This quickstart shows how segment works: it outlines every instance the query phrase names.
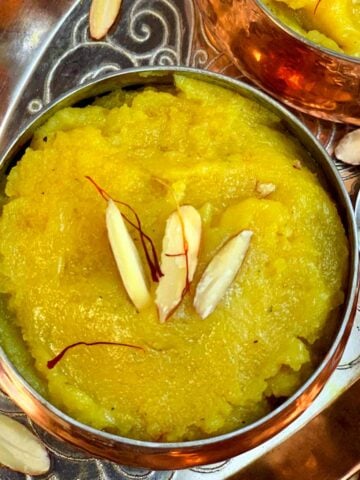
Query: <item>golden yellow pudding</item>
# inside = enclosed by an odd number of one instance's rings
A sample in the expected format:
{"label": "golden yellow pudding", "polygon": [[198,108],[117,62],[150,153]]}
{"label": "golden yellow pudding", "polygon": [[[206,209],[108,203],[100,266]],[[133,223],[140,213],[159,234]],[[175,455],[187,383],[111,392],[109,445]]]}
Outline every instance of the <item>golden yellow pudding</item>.
{"label": "golden yellow pudding", "polygon": [[[2,341],[9,356],[31,382],[35,371],[41,387],[51,402],[72,416],[92,426],[134,438],[158,441],[180,441],[206,437],[233,430],[258,418],[270,410],[275,398],[291,395],[312,370],[312,348],[343,301],[348,261],[347,240],[335,206],[313,173],[306,168],[307,154],[285,129],[278,117],[253,101],[219,87],[177,75],[175,89],[117,92],[97,100],[93,106],[62,109],[37,131],[29,149],[7,177],[5,204],[0,222],[0,285],[11,314],[1,318]],[[106,203],[86,175],[116,198],[132,206],[140,217],[143,229],[152,239],[160,255],[167,217],[175,210],[175,203],[194,206],[202,217],[202,235],[197,269],[189,291],[167,322],[161,323],[154,303],[138,312],[126,293],[109,244],[105,220]],[[250,247],[239,272],[219,304],[205,320],[198,316],[193,305],[195,288],[208,264],[225,241],[244,230],[252,232]],[[68,346],[80,342],[116,342],[140,347],[134,348],[117,345],[80,346],[70,350],[52,370],[46,363]],[[20,331],[27,347],[20,351],[16,328]],[[153,299],[156,292],[142,256]],[[136,243],[140,244],[137,230],[129,230]],[[120,207],[130,217],[131,211]]]}
{"label": "golden yellow pudding", "polygon": [[262,0],[278,18],[296,32],[315,43],[335,51],[345,53],[351,56],[360,57],[360,3],[352,0]]}

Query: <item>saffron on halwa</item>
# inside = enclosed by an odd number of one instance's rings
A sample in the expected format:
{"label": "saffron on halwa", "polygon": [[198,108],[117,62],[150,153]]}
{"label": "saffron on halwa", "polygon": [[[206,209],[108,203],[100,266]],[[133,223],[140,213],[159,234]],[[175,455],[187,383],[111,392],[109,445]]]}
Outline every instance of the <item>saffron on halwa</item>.
{"label": "saffron on halwa", "polygon": [[[202,438],[227,432],[254,421],[270,410],[274,397],[290,396],[311,372],[313,347],[343,301],[348,259],[347,240],[336,207],[314,173],[307,168],[307,154],[283,127],[279,118],[255,102],[224,88],[177,75],[174,90],[118,91],[97,100],[91,107],[62,109],[37,131],[28,150],[7,177],[6,200],[0,221],[0,286],[10,313],[1,319],[2,340],[8,353],[25,377],[34,383],[34,370],[48,399],[71,416],[90,425],[133,438],[157,441],[180,441]],[[173,193],[157,180],[170,184],[179,204],[193,205],[201,214],[203,232],[198,266],[191,290],[166,323],[160,324],[154,304],[138,313],[125,293],[108,241],[105,223],[106,203],[84,176],[90,176],[113,196],[131,205],[141,217],[144,231],[151,236],[159,253],[167,218],[174,209]],[[193,308],[194,290],[207,265],[222,244],[241,230],[252,230],[253,238],[240,272],[213,313],[203,321]],[[99,341],[132,344],[143,348],[137,349],[108,345],[74,348],[50,371],[46,363],[70,343]],[[26,348],[19,350],[15,327],[21,332]],[[259,192],[259,185],[275,185],[265,195]]]}
{"label": "saffron on halwa", "polygon": [[297,33],[314,43],[335,51],[344,53],[351,56],[360,57],[360,4],[355,0],[262,0],[279,19]]}

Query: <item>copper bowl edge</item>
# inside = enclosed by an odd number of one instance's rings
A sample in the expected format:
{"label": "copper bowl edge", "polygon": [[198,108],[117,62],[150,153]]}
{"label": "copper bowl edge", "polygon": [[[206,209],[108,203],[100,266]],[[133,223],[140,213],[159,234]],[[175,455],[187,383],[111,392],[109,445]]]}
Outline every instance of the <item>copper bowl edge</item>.
{"label": "copper bowl edge", "polygon": [[100,431],[76,421],[56,408],[34,390],[19,374],[9,360],[4,351],[0,348],[0,386],[35,423],[56,436],[94,455],[126,465],[161,470],[178,469],[213,463],[235,456],[259,445],[274,436],[296,419],[311,403],[317,396],[336,367],[345,348],[356,313],[356,305],[358,278],[358,264],[357,233],[353,211],[348,195],[338,173],[329,156],[307,128],[291,113],[265,94],[246,84],[221,75],[195,69],[178,67],[150,67],[129,70],[109,75],[102,79],[74,89],[70,91],[52,103],[19,133],[1,160],[0,166],[3,172],[31,137],[35,129],[59,109],[77,102],[124,86],[144,84],[164,84],[172,83],[173,75],[179,73],[220,85],[257,101],[278,114],[285,123],[290,132],[297,137],[308,151],[330,187],[330,193],[335,201],[347,233],[350,245],[349,276],[347,295],[342,312],[342,321],[335,339],[325,357],[315,372],[299,390],[280,406],[261,419],[247,426],[226,434],[206,439],[188,442],[170,443],[159,443],[134,440]]}
{"label": "copper bowl edge", "polygon": [[258,86],[282,102],[298,110],[326,120],[360,125],[360,59],[334,51],[311,42],[295,32],[276,18],[260,0],[235,0],[227,2],[220,0],[196,0],[210,40],[216,47],[225,52],[242,73]]}

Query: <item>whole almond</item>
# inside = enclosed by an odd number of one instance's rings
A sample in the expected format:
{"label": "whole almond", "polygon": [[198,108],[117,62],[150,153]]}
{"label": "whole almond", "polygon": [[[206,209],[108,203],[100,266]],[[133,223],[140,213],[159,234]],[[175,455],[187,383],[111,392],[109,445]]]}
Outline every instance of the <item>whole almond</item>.
{"label": "whole almond", "polygon": [[111,27],[114,23],[119,13],[122,1],[123,0],[92,0],[90,11],[90,16],[89,20],[90,26],[90,34],[93,39],[98,40],[102,38],[107,34]]}
{"label": "whole almond", "polygon": [[50,467],[50,461],[48,453],[46,449],[36,436],[20,423],[4,415],[0,415],[0,464],[1,464],[13,470],[29,475],[40,475],[46,473]]}

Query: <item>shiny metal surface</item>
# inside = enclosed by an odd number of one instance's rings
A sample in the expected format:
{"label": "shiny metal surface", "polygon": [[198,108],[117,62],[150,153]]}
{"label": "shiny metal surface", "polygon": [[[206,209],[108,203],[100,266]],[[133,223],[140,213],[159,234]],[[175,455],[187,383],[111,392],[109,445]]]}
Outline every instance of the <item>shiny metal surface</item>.
{"label": "shiny metal surface", "polygon": [[343,352],[354,320],[358,267],[357,240],[352,208],[345,189],[332,162],[320,145],[298,119],[270,98],[246,84],[213,73],[176,67],[149,67],[113,74],[101,80],[90,82],[65,94],[43,111],[16,138],[14,143],[5,154],[0,165],[3,172],[31,136],[34,130],[56,111],[63,107],[121,87],[148,84],[156,85],[173,84],[173,73],[179,73],[228,88],[256,101],[277,113],[288,130],[296,136],[310,153],[313,161],[310,166],[326,184],[337,205],[347,233],[350,245],[349,274],[346,299],[341,314],[342,319],[335,339],[325,358],[316,371],[298,392],[268,415],[253,424],[231,433],[204,440],[170,444],[135,441],[95,430],[72,419],[55,408],[29,387],[17,373],[0,347],[0,386],[36,423],[50,432],[96,455],[128,465],[158,469],[181,468],[221,461],[260,445],[286,427],[302,413],[316,397],[337,365]]}
{"label": "shiny metal surface", "polygon": [[355,472],[360,471],[360,443],[359,439],[360,423],[360,382],[357,382],[330,407],[279,447],[266,455],[257,462],[230,478],[238,480],[289,480],[297,478],[302,478],[308,480],[333,480],[346,479],[352,476]]}
{"label": "shiny metal surface", "polygon": [[[3,12],[12,7],[14,22],[0,28],[0,58],[2,102],[0,146],[2,150],[22,125],[29,121],[33,114],[62,92],[91,78],[98,77],[109,71],[116,71],[126,67],[150,64],[182,64],[220,71],[235,77],[241,76],[226,55],[215,47],[207,36],[199,16],[192,1],[172,0],[124,0],[121,18],[119,24],[104,41],[96,44],[90,41],[87,34],[87,15],[89,1],[39,2],[35,0],[14,1],[2,0],[0,4],[0,23],[3,22]],[[179,472],[168,471],[160,472],[132,469],[90,457],[64,442],[57,440],[30,423],[48,447],[52,456],[52,471],[43,477],[50,480],[65,479],[107,479],[192,480],[199,479],[220,480],[239,473],[246,466],[269,451],[307,422],[353,382],[360,374],[360,363],[356,353],[360,351],[360,321],[358,317],[340,367],[330,382],[305,416],[301,416],[283,435],[248,453],[219,464],[193,468]],[[347,128],[301,116],[302,121],[309,126],[330,153],[337,139]],[[44,41],[32,50],[26,50],[26,43],[21,40],[27,36],[26,17],[30,20],[39,13],[48,23],[41,37]],[[354,196],[357,192],[359,184],[358,170],[337,164],[348,191]],[[0,411],[29,422],[8,398],[0,394]],[[10,472],[0,467],[0,478],[8,480],[24,480],[25,476]],[[331,432],[341,435],[343,443],[347,443],[345,426],[337,424]],[[299,471],[292,471],[292,479],[304,478]],[[336,458],[335,454],[328,462],[329,473]],[[315,435],[307,438],[309,443],[317,440]],[[358,412],[353,409],[353,422]],[[286,449],[282,458],[287,461]],[[316,450],[315,458],[322,451]]]}
{"label": "shiny metal surface", "polygon": [[[360,237],[360,192],[359,192],[356,199],[355,208],[355,218],[357,227],[358,237],[359,239]],[[359,252],[360,250],[360,243],[359,245]]]}
{"label": "shiny metal surface", "polygon": [[17,107],[29,80],[37,66],[37,62],[41,57],[59,27],[59,19],[65,19],[77,2],[73,0],[64,0],[60,2],[55,0],[1,0],[0,5],[0,94],[1,98],[0,107],[0,151],[10,139],[12,134],[17,127],[11,116]]}
{"label": "shiny metal surface", "polygon": [[233,62],[255,83],[278,99],[299,110],[328,120],[355,123],[360,126],[360,102],[359,98],[360,78],[360,59],[340,54],[318,46],[297,34],[279,21],[259,0],[237,0],[232,1],[214,0],[197,0],[204,17],[205,24],[215,44],[228,53]]}

